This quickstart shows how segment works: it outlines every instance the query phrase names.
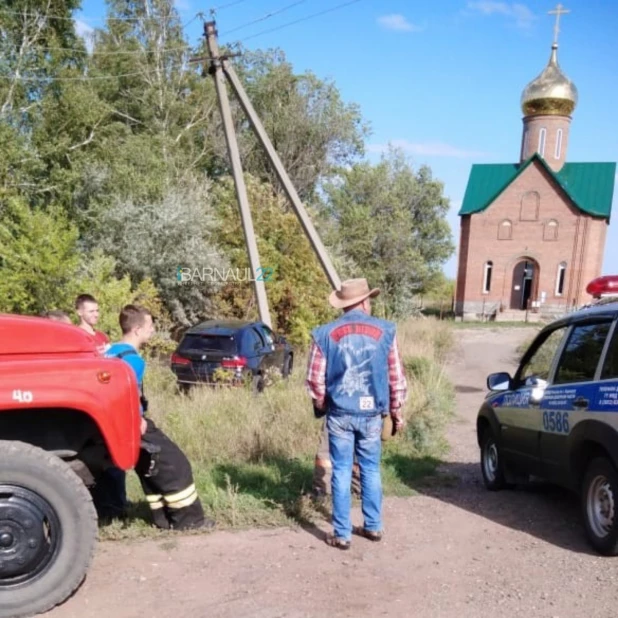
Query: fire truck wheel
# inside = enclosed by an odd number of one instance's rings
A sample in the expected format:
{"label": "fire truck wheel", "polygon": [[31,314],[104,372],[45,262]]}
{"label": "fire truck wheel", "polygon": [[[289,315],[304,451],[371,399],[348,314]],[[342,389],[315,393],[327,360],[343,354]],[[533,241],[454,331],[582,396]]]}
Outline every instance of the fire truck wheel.
{"label": "fire truck wheel", "polygon": [[97,518],[90,494],[84,484],[66,463],[54,455],[32,445],[17,441],[0,441],[0,618],[16,618],[44,612],[67,599],[81,584],[92,559],[97,535]]}

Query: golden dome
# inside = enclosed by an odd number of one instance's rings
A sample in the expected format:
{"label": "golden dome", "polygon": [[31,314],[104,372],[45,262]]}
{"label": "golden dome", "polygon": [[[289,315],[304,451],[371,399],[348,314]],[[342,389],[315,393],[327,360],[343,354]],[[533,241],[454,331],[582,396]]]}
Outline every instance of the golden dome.
{"label": "golden dome", "polygon": [[537,77],[527,85],[522,94],[521,101],[522,110],[526,116],[547,114],[569,116],[573,112],[578,100],[578,94],[576,86],[566,76],[559,67],[557,59],[557,44],[553,43],[549,63],[538,77]]}

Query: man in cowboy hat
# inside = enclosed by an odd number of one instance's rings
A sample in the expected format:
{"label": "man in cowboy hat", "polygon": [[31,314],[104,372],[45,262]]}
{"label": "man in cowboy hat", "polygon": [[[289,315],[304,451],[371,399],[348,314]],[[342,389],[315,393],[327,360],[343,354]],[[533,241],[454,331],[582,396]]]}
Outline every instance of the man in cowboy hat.
{"label": "man in cowboy hat", "polygon": [[[407,386],[397,345],[395,324],[372,316],[370,300],[380,293],[379,289],[370,289],[365,279],[352,279],[342,283],[341,289],[330,293],[329,302],[333,307],[343,310],[343,314],[332,322],[317,328],[313,331],[308,363],[306,384],[317,415],[325,413],[332,466],[333,533],[325,541],[334,548],[349,549],[352,532],[378,542],[382,537],[382,493],[380,467],[382,427],[382,418],[390,416],[396,430],[402,429],[404,423],[401,408],[407,396]],[[360,468],[362,509],[364,520],[364,526],[352,528],[350,516],[351,500],[350,485],[355,454]]]}

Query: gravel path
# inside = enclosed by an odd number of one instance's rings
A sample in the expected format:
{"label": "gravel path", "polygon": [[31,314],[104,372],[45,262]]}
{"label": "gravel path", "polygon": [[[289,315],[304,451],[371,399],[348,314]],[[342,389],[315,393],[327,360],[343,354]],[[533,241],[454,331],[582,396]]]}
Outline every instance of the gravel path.
{"label": "gravel path", "polygon": [[494,370],[513,369],[514,348],[531,334],[527,329],[458,330],[459,348],[448,370],[457,388],[457,416],[447,432],[452,449],[442,468],[453,482],[429,484],[418,497],[385,499],[384,512],[386,536],[380,545],[356,538],[349,553],[328,548],[322,540],[323,531],[331,529],[326,523],[318,530],[254,530],[242,532],[219,532],[204,536],[185,536],[142,542],[101,544],[87,581],[72,599],[47,615],[51,618],[215,617],[226,618],[377,617],[480,618],[498,612],[500,616],[538,618],[615,617],[618,613],[618,560],[599,557],[588,549],[578,517],[578,502],[573,496],[547,485],[492,494],[484,490],[480,476],[474,419],[484,392],[486,375]]}

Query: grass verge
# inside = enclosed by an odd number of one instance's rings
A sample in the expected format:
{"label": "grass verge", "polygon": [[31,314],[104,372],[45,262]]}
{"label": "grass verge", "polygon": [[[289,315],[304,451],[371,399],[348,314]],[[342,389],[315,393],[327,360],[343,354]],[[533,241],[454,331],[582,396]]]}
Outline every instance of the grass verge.
{"label": "grass verge", "polygon": [[[295,370],[288,381],[276,380],[260,396],[254,396],[249,389],[195,389],[185,396],[177,392],[174,376],[166,367],[153,365],[148,367],[146,388],[149,396],[151,414],[157,424],[181,446],[191,461],[197,486],[206,512],[216,520],[219,529],[293,525],[329,515],[323,510],[316,507],[307,496],[311,489],[314,459],[322,423],[314,418],[304,384],[306,356],[295,358]],[[405,406],[406,430],[383,446],[382,475],[385,495],[407,496],[415,494],[414,485],[434,471],[445,451],[444,429],[454,409],[454,391],[443,370],[453,343],[453,330],[447,322],[430,319],[408,321],[399,325],[398,338],[409,387],[409,396]],[[128,494],[133,505],[128,522],[115,521],[101,528],[101,538],[111,540],[166,534],[152,527],[147,505],[135,474],[130,471],[127,483]]]}

